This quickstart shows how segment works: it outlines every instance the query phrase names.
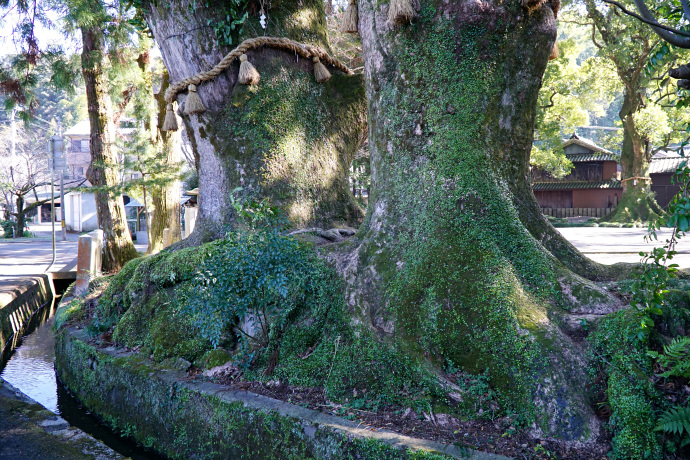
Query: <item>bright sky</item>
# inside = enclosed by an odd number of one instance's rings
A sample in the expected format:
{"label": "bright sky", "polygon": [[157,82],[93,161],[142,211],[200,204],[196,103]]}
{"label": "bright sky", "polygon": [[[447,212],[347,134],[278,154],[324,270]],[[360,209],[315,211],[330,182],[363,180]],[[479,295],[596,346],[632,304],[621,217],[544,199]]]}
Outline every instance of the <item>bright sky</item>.
{"label": "bright sky", "polygon": [[[40,48],[44,49],[49,45],[58,45],[63,47],[67,53],[77,52],[80,46],[79,41],[74,38],[67,38],[60,32],[60,17],[54,12],[49,12],[48,16],[53,25],[51,29],[38,22],[35,25],[35,32]],[[14,7],[12,10],[0,9],[0,56],[11,54],[17,54],[20,50],[20,44],[15,42],[13,35],[13,30],[16,25],[18,20],[18,16]],[[14,5],[15,1],[10,3]]]}

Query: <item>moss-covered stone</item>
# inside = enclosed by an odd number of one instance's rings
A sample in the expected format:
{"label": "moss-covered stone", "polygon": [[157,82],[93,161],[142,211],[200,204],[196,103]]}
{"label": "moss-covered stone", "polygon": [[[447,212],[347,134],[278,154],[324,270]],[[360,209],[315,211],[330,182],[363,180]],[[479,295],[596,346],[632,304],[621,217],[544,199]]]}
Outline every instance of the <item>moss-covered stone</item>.
{"label": "moss-covered stone", "polygon": [[[331,459],[391,459],[439,460],[474,454],[468,451],[418,440],[415,448],[408,447],[405,440],[388,435],[380,436],[369,430],[357,430],[356,424],[333,417],[318,415],[312,411],[288,404],[279,404],[269,399],[261,406],[262,396],[249,397],[243,392],[222,394],[218,385],[184,382],[178,379],[185,374],[168,371],[162,373],[144,359],[110,349],[118,358],[86,343],[84,334],[64,327],[57,335],[57,367],[61,380],[91,411],[118,431],[172,458]],[[440,453],[439,448],[457,453],[451,456]],[[487,454],[481,458],[495,458]]]}
{"label": "moss-covered stone", "polygon": [[198,367],[206,369],[210,369],[216,367],[224,365],[232,359],[232,354],[226,350],[218,348],[220,349],[209,350],[194,364]]}

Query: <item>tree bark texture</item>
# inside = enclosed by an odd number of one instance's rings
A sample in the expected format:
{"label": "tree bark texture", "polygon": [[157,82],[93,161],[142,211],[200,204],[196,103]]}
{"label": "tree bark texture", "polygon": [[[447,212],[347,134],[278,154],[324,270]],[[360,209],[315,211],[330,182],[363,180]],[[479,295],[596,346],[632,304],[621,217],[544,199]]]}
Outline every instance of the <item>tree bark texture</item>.
{"label": "tree bark texture", "polygon": [[[230,200],[233,190],[242,187],[240,194],[249,199],[258,200],[268,197],[272,204],[283,209],[293,227],[357,226],[363,214],[349,192],[347,172],[356,150],[366,135],[366,108],[362,76],[346,76],[330,68],[333,78],[322,84],[314,82],[312,62],[285,51],[263,48],[248,52],[249,60],[262,75],[259,85],[245,86],[236,84],[239,62],[235,61],[227,70],[213,80],[198,85],[198,92],[208,110],[200,115],[181,114],[198,163],[199,183],[199,213],[192,242],[197,243],[219,237],[235,224],[235,212]],[[173,82],[212,69],[232,47],[218,46],[210,23],[224,20],[223,7],[198,8],[192,12],[188,1],[176,0],[148,8],[148,20]],[[284,37],[329,50],[323,4],[320,0],[280,0],[269,5],[267,30],[263,31],[254,14],[245,22],[243,35],[233,45],[247,38],[260,35]],[[177,100],[183,104],[187,95],[181,94]]]}
{"label": "tree bark texture", "polygon": [[23,237],[24,230],[25,226],[25,217],[26,211],[24,208],[24,195],[17,195],[16,200],[16,221],[14,234],[14,238],[19,238]]}
{"label": "tree bark texture", "polygon": [[[163,231],[166,227],[171,231],[173,243],[179,241],[181,237],[180,215],[181,211],[180,201],[182,189],[181,180],[177,178],[169,181],[164,185],[151,185],[150,190],[153,214],[151,220],[149,245],[148,249],[149,253],[157,252],[163,249]],[[163,75],[160,91],[156,94],[154,99],[157,116],[157,125],[153,125],[152,129],[155,134],[155,144],[165,158],[168,165],[178,165],[181,160],[181,131],[163,131],[162,128],[165,115],[166,104],[163,95],[169,84],[169,76],[166,70]]]}
{"label": "tree bark texture", "polygon": [[393,27],[386,20],[388,4],[371,0],[359,1],[368,106],[372,177],[368,214],[357,236],[330,254],[347,282],[346,299],[354,319],[376,331],[382,339],[396,341],[411,353],[440,366],[448,361],[473,373],[486,372],[508,402],[530,414],[535,435],[553,436],[573,443],[596,440],[600,427],[586,396],[583,351],[567,334],[578,315],[601,315],[620,307],[618,301],[562,266],[521,222],[521,210],[535,205],[521,203],[527,192],[520,190],[532,141],[535,107],[541,80],[556,35],[555,22],[549,2],[529,15],[521,1],[440,1],[423,3],[417,19],[407,26]]}
{"label": "tree bark texture", "polygon": [[90,126],[90,145],[91,163],[87,171],[87,176],[94,189],[99,227],[104,231],[104,248],[103,271],[117,271],[128,261],[137,256],[127,225],[125,209],[121,195],[113,196],[109,189],[118,185],[117,162],[115,151],[115,131],[111,102],[108,92],[108,85],[104,67],[105,52],[103,31],[97,27],[82,27],[82,71],[85,83]]}
{"label": "tree bark texture", "polygon": [[613,221],[649,221],[657,218],[662,211],[653,196],[650,187],[651,181],[633,178],[648,178],[649,164],[651,160],[648,147],[648,143],[639,132],[634,116],[642,107],[642,97],[641,90],[637,87],[635,80],[626,85],[623,104],[619,114],[623,125],[624,135],[620,162],[623,181],[623,192],[619,203],[614,211],[604,220]]}

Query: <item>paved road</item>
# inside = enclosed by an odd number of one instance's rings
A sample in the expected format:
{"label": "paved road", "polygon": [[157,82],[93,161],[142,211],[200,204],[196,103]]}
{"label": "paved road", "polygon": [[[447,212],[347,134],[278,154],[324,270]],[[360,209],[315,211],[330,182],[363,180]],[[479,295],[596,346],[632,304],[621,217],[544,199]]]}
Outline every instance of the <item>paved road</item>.
{"label": "paved road", "polygon": [[[49,267],[52,260],[51,224],[35,224],[30,226],[29,231],[35,235],[31,238],[9,239],[0,238],[0,282],[3,277],[10,276],[19,276],[41,274]],[[79,234],[73,233],[67,233],[67,241],[61,241],[61,233],[58,225],[56,228],[56,261],[49,271],[63,271],[76,270],[77,247]],[[142,252],[146,250],[146,245],[135,245],[138,251]]]}
{"label": "paved road", "polygon": [[[658,242],[645,242],[646,228],[620,228],[579,227],[557,229],[581,251],[594,260],[606,264],[612,264],[618,262],[640,262],[639,251],[648,251],[655,246],[661,246],[670,235],[670,231],[665,229],[658,233]],[[51,224],[38,224],[29,228],[37,237],[17,240],[7,240],[0,238],[0,287],[4,277],[40,274],[48,267],[52,258],[52,250],[50,234]],[[68,233],[66,242],[61,241],[59,227],[56,232],[57,240],[56,244],[57,254],[56,264],[51,270],[66,270],[76,266],[76,257],[78,234]],[[680,253],[673,260],[684,268],[690,268],[690,235],[685,239],[681,239],[677,249]],[[146,249],[145,245],[135,245],[138,251],[142,252]]]}
{"label": "paved road", "polygon": [[[647,234],[646,228],[630,228],[572,227],[570,228],[557,228],[561,233],[582,252],[595,261],[606,264],[612,264],[618,262],[629,262],[634,263],[640,261],[639,251],[649,252],[652,248],[662,246],[670,235],[670,230],[664,229],[657,233],[658,241],[645,242],[644,238]],[[690,268],[690,235],[680,240],[676,248],[679,253],[672,261],[679,264],[681,268]]]}

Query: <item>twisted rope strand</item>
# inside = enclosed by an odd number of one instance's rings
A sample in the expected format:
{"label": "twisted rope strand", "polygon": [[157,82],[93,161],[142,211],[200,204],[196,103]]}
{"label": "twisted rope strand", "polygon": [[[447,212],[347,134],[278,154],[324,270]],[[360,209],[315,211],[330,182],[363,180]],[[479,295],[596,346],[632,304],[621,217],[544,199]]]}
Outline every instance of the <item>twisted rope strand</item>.
{"label": "twisted rope strand", "polygon": [[355,73],[341,62],[335,58],[331,57],[326,51],[319,47],[303,44],[286,38],[278,37],[258,37],[245,40],[233,50],[226,55],[223,59],[210,70],[182,80],[171,85],[165,92],[165,101],[172,104],[178,93],[186,89],[191,84],[198,85],[206,81],[213,79],[229,67],[233,60],[237,59],[243,54],[250,50],[264,46],[288,50],[292,51],[307,59],[318,57],[322,62],[326,63],[348,75],[352,75]]}

